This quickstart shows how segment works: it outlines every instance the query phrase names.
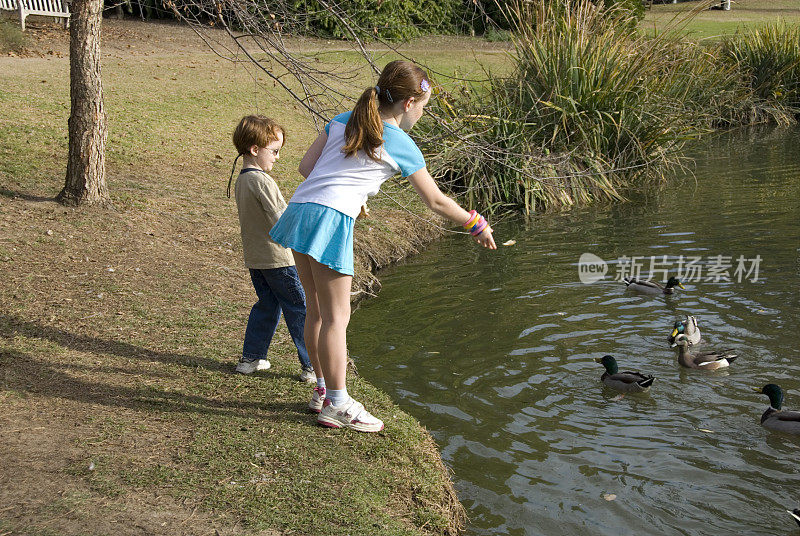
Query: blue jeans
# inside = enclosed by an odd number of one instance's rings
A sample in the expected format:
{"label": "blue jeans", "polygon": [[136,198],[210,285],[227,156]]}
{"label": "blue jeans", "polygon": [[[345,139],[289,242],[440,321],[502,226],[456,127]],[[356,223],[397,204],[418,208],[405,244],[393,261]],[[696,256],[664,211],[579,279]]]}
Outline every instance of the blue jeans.
{"label": "blue jeans", "polygon": [[248,361],[259,359],[266,359],[268,350],[282,312],[289,331],[296,347],[301,366],[311,368],[311,364],[304,341],[304,327],[306,314],[305,295],[295,266],[273,269],[250,269],[250,276],[258,298],[257,302],[251,309],[245,333],[243,348],[243,360]]}

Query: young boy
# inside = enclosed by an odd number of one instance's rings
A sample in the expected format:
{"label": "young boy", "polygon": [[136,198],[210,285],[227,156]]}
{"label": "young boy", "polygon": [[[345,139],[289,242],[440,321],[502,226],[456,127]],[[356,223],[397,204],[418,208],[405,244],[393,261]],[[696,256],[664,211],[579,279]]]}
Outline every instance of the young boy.
{"label": "young boy", "polygon": [[245,264],[249,271],[258,299],[250,313],[245,333],[242,357],[236,367],[236,372],[246,374],[270,368],[267,352],[282,312],[297,350],[302,369],[300,379],[312,383],[317,380],[304,343],[304,326],[306,313],[305,294],[300,282],[291,251],[273,242],[268,233],[287,206],[274,180],[267,174],[279,158],[279,152],[285,141],[285,130],[273,120],[264,116],[250,115],[242,119],[233,134],[233,142],[243,159],[243,166],[235,184],[235,196],[240,224]]}

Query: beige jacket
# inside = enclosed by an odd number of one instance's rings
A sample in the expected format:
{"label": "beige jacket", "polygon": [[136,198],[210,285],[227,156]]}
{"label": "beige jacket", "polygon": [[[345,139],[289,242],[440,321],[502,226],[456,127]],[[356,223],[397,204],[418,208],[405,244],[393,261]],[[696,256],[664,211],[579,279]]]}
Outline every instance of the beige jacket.
{"label": "beige jacket", "polygon": [[245,264],[247,268],[258,269],[272,269],[295,265],[291,251],[274,242],[269,236],[269,232],[285,209],[287,205],[275,181],[263,171],[249,168],[251,170],[239,174],[235,184],[235,196],[239,217]]}

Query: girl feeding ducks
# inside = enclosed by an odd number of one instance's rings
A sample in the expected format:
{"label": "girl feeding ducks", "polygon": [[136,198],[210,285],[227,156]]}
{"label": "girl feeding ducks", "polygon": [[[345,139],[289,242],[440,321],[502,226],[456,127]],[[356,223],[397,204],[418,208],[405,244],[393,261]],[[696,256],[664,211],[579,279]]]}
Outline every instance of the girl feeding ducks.
{"label": "girl feeding ducks", "polygon": [[441,192],[427,170],[422,153],[406,132],[418,121],[431,95],[431,86],[425,71],[411,62],[399,60],[386,65],[375,86],[364,90],[353,111],[335,116],[314,142],[301,160],[299,171],[306,179],[297,189],[286,210],[269,233],[276,242],[292,249],[299,275],[306,294],[307,310],[305,329],[306,346],[317,374],[317,384],[308,407],[318,413],[318,424],[335,428],[346,427],[365,432],[376,432],[383,429],[383,423],[348,395],[345,382],[347,361],[346,330],[350,315],[350,294],[353,271],[353,236],[354,222],[368,196],[376,194],[382,183],[397,173],[408,179],[427,206],[435,212],[464,227],[481,246],[496,250],[491,228],[484,217],[474,211],[468,212]]}

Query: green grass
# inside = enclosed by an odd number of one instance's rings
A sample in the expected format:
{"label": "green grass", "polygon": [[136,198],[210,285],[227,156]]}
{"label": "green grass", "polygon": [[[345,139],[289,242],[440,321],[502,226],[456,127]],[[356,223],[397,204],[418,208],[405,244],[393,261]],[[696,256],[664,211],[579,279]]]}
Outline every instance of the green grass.
{"label": "green grass", "polygon": [[[105,105],[109,120],[107,162],[112,193],[120,190],[114,181],[121,180],[127,166],[146,167],[147,162],[178,167],[203,174],[203,187],[224,188],[234,154],[229,134],[241,116],[253,111],[275,117],[290,129],[285,155],[276,167],[275,175],[291,189],[300,181],[295,171],[300,158],[316,135],[313,125],[288,96],[273,88],[264,75],[254,77],[242,66],[236,66],[208,53],[197,53],[178,62],[165,58],[131,61],[108,60],[103,63]],[[69,104],[68,74],[59,63],[53,61],[29,67],[23,65],[19,72],[5,77],[0,103],[8,113],[0,126],[0,134],[7,142],[0,146],[0,173],[10,182],[26,189],[57,191],[62,186],[61,167],[67,148],[64,132]],[[483,73],[472,52],[453,54],[448,50],[437,52],[411,50],[418,61],[432,66],[444,84],[448,84],[447,75],[476,76]],[[369,86],[372,77],[359,63],[355,52],[338,52],[332,61],[349,62],[364,73],[358,85]],[[482,59],[488,66],[509,65],[502,51],[491,50]],[[133,189],[157,188],[157,180],[137,180],[121,186]],[[377,51],[376,62],[382,64],[400,57],[391,51]],[[19,152],[27,153],[29,158],[14,157]],[[208,183],[207,177],[215,177],[215,184]],[[125,190],[129,196],[137,193]]]}
{"label": "green grass", "polygon": [[644,20],[640,24],[640,29],[647,34],[659,33],[676,24],[681,28],[681,32],[690,39],[704,41],[716,41],[723,37],[732,35],[740,31],[783,20],[790,24],[800,24],[800,10],[795,0],[739,0],[733,2],[731,11],[711,10],[703,10],[690,19],[685,19],[688,12],[710,2],[694,1],[675,4],[656,4],[646,11]]}
{"label": "green grass", "polygon": [[[65,474],[85,479],[92,497],[119,498],[132,493],[159,490],[178,501],[197,498],[202,510],[228,512],[252,529],[280,528],[306,534],[347,530],[350,534],[416,534],[417,518],[429,522],[423,533],[440,533],[451,521],[424,502],[410,518],[393,515],[404,508],[396,501],[413,494],[433,502],[441,486],[439,469],[419,425],[376,389],[358,378],[351,378],[348,389],[385,418],[386,432],[372,435],[322,429],[313,425],[314,417],[303,410],[309,389],[290,376],[296,368],[285,342],[276,345],[275,369],[266,376],[244,377],[222,372],[225,363],[206,356],[198,361],[180,359],[144,367],[135,358],[117,355],[100,345],[85,359],[75,353],[76,346],[87,347],[73,341],[56,341],[44,334],[26,333],[4,341],[2,353],[19,361],[35,360],[45,364],[48,355],[61,355],[58,378],[49,373],[55,364],[40,365],[39,389],[62,407],[81,401],[113,409],[84,420],[90,432],[75,442],[83,456],[66,469]],[[175,352],[190,339],[209,336],[209,324],[180,325],[190,336],[170,343]],[[43,521],[59,517],[66,507],[60,502],[50,504],[40,512]],[[0,331],[4,336],[22,329],[0,318]],[[116,342],[136,348],[151,346],[145,339]],[[41,402],[25,398],[5,401],[12,407]],[[235,351],[236,341],[215,339],[216,343]],[[4,381],[14,385],[18,380],[13,374]],[[121,382],[120,374],[139,378]],[[198,346],[189,346],[188,351],[197,352]],[[210,316],[209,322],[221,320]]]}

